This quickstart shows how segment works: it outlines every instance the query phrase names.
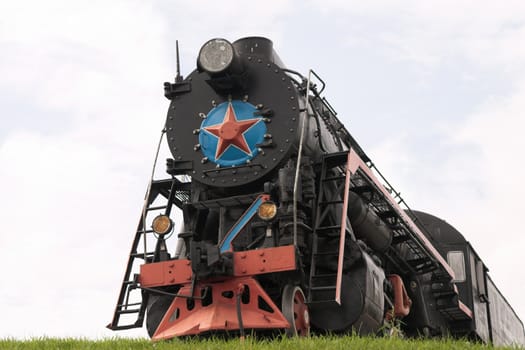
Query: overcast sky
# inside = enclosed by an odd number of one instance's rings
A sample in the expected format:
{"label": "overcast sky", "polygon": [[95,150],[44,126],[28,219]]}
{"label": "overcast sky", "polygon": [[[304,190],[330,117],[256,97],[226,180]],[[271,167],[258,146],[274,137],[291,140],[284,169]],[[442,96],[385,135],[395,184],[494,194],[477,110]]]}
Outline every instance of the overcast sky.
{"label": "overcast sky", "polygon": [[[432,213],[447,220],[464,234],[487,265],[494,280],[521,318],[525,318],[523,251],[525,245],[524,214],[525,84],[525,1],[362,1],[334,0],[312,1],[232,1],[0,1],[0,234],[1,263],[0,302],[0,337],[55,336],[115,336],[103,327],[110,321],[153,161],[155,148],[169,103],[163,96],[162,84],[175,76],[175,39],[180,40],[183,75],[193,71],[199,47],[214,36],[231,40],[254,35],[269,37],[287,67],[306,73],[312,67],[328,84],[325,94],[347,127],[412,208]],[[145,330],[119,333],[124,336],[146,336]]]}

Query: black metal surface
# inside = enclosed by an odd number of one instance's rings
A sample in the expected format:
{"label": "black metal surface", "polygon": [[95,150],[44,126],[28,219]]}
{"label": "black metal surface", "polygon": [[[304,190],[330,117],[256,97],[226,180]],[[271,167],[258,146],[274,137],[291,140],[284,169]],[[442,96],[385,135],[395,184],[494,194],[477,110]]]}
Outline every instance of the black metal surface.
{"label": "black metal surface", "polygon": [[[384,272],[380,267],[376,265],[368,254],[363,253],[360,261],[345,274],[343,275],[342,282],[341,304],[331,303],[313,303],[309,305],[311,314],[312,324],[317,328],[334,332],[347,332],[353,329],[362,334],[375,333],[379,328],[383,321],[384,315],[384,299],[383,290]],[[329,294],[333,291],[327,287],[324,292]]]}
{"label": "black metal surface", "polygon": [[[256,56],[242,56],[247,72],[248,85],[246,89],[237,89],[219,94],[205,81],[209,79],[208,73],[195,71],[187,77],[186,82],[191,82],[192,93],[178,95],[174,97],[170,105],[166,122],[168,142],[175,162],[191,162],[193,169],[185,172],[195,180],[207,185],[219,187],[227,187],[240,186],[261,179],[277,168],[296,151],[296,147],[300,117],[298,93],[295,86],[283,70],[269,60]],[[242,100],[271,109],[272,113],[266,124],[267,132],[271,137],[271,144],[264,146],[264,154],[257,155],[248,166],[243,166],[227,168],[218,168],[212,161],[203,161],[204,157],[198,146],[198,133],[193,132],[201,127],[202,118],[198,114],[207,114],[214,106],[226,101],[230,98]]]}
{"label": "black metal surface", "polygon": [[452,244],[463,244],[467,242],[463,235],[451,225],[444,220],[433,215],[420,211],[415,211],[411,211],[417,218],[416,224],[423,229],[423,231],[436,247],[440,250],[441,245]]}

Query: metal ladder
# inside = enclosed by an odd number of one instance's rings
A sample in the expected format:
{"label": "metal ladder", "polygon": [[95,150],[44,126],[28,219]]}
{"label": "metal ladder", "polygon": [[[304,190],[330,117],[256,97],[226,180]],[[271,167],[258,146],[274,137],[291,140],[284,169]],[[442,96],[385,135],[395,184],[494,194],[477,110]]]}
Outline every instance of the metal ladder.
{"label": "metal ladder", "polygon": [[[189,183],[183,183],[174,177],[172,179],[152,181],[148,197],[145,200],[129,255],[127,265],[112,320],[106,327],[112,330],[122,330],[141,327],[143,323],[147,304],[147,294],[138,288],[138,267],[136,263],[142,264],[154,261],[155,251],[147,251],[147,235],[153,234],[153,230],[148,229],[144,226],[149,214],[169,213],[173,204],[182,209],[183,204],[189,201]],[[134,321],[122,324],[121,315],[133,315],[137,317]],[[166,199],[165,204],[158,206],[152,206],[152,203],[160,196]],[[137,297],[138,292],[140,301],[134,301]],[[142,242],[143,251],[139,251],[141,246]]]}
{"label": "metal ladder", "polygon": [[[334,303],[341,304],[341,285],[343,269],[344,251],[346,236],[352,234],[351,228],[347,224],[348,194],[350,187],[350,173],[347,168],[349,151],[325,154],[322,160],[321,173],[314,226],[309,281],[308,303]],[[328,259],[337,261],[336,273],[327,273],[318,266]],[[339,239],[337,247],[333,248],[319,246],[319,237],[331,239]],[[331,221],[329,217],[330,213],[334,213],[334,209],[339,210],[341,218],[339,223],[331,224],[325,224]]]}

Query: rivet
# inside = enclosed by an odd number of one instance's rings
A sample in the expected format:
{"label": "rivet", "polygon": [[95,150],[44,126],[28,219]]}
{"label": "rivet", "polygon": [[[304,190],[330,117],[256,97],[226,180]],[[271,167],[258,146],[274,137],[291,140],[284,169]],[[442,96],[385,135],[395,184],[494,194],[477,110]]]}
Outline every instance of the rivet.
{"label": "rivet", "polygon": [[201,112],[197,115],[202,119],[206,119],[207,118],[206,114],[205,114]]}
{"label": "rivet", "polygon": [[196,144],[193,148],[195,152],[196,151],[200,150],[201,146],[200,144]]}
{"label": "rivet", "polygon": [[[175,139],[172,137],[170,137],[170,141],[173,141]],[[175,151],[175,148],[174,149]]]}
{"label": "rivet", "polygon": [[261,109],[265,106],[262,104],[257,104],[256,107],[256,109],[260,110]]}
{"label": "rivet", "polygon": [[254,175],[257,176],[258,174],[257,170],[256,172],[255,170]]}
{"label": "rivet", "polygon": [[289,129],[290,132],[294,132],[294,129],[292,128]]}
{"label": "rivet", "polygon": [[274,72],[277,73],[280,71],[277,69],[275,69]]}
{"label": "rivet", "polygon": [[174,277],[173,279],[170,280],[170,283],[174,283],[175,281]]}
{"label": "rivet", "polygon": [[175,110],[175,106],[174,105],[170,107],[170,109]]}
{"label": "rivet", "polygon": [[236,174],[237,172],[237,170],[232,170],[232,174]]}
{"label": "rivet", "polygon": [[217,105],[215,100],[212,100],[211,103],[213,107],[216,107]]}
{"label": "rivet", "polygon": [[194,130],[191,132],[195,135],[200,133],[200,129],[194,129]]}
{"label": "rivet", "polygon": [[262,267],[260,268],[260,272],[262,272],[266,270],[264,269],[266,268]]}
{"label": "rivet", "polygon": [[236,182],[237,182],[237,178],[236,180],[235,178],[231,181]]}
{"label": "rivet", "polygon": [[247,102],[249,97],[248,95],[244,95],[243,100],[245,102]]}
{"label": "rivet", "polygon": [[180,160],[182,159],[182,156],[178,155],[180,156],[177,156],[177,159]]}
{"label": "rivet", "polygon": [[286,80],[285,77],[282,77],[281,80],[284,81]]}
{"label": "rivet", "polygon": [[204,157],[201,159],[201,163],[204,164],[207,162],[208,162],[208,157]]}
{"label": "rivet", "polygon": [[268,133],[266,134],[264,134],[264,138],[267,139],[271,139],[272,137],[272,135]]}
{"label": "rivet", "polygon": [[276,160],[276,158],[274,158],[271,160],[275,162]]}
{"label": "rivet", "polygon": [[295,99],[294,96],[291,96],[290,99],[293,100]]}
{"label": "rivet", "polygon": [[169,119],[172,120],[175,118],[172,116],[170,116]]}
{"label": "rivet", "polygon": [[292,110],[296,110],[296,107],[294,106],[293,105]]}
{"label": "rivet", "polygon": [[289,139],[286,139],[285,142],[288,143],[289,143]]}
{"label": "rivet", "polygon": [[[173,147],[173,151],[176,151],[177,149],[177,147]],[[173,140],[173,138],[170,139]]]}
{"label": "rivet", "polygon": [[268,62],[267,67],[270,68],[271,66],[270,62],[269,64]]}
{"label": "rivet", "polygon": [[172,131],[174,129],[171,127],[167,129],[170,131]]}
{"label": "rivet", "polygon": [[262,63],[262,60],[260,59],[257,60],[258,63]]}
{"label": "rivet", "polygon": [[283,153],[285,151],[282,149],[280,149],[280,153]]}
{"label": "rivet", "polygon": [[247,269],[246,268],[242,268],[241,271],[242,273],[246,273],[247,271]]}
{"label": "rivet", "polygon": [[246,161],[246,164],[250,164],[251,162],[250,158],[249,160],[248,158]]}
{"label": "rivet", "polygon": [[262,256],[260,257],[264,256],[264,252],[259,252],[259,256]]}
{"label": "rivet", "polygon": [[291,86],[288,86],[287,89],[290,90],[291,90]]}
{"label": "rivet", "polygon": [[250,62],[252,59],[252,57],[250,56],[247,58]]}
{"label": "rivet", "polygon": [[241,255],[241,259],[245,259],[247,257],[247,253],[246,255],[245,253]]}

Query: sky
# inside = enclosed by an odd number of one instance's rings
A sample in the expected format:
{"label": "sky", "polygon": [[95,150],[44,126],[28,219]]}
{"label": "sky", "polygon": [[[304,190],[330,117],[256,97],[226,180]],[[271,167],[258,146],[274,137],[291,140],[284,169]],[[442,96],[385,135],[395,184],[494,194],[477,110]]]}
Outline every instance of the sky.
{"label": "sky", "polygon": [[[169,101],[164,98],[162,84],[175,76],[175,40],[180,40],[181,72],[186,77],[194,68],[199,47],[210,38],[222,37],[232,41],[247,36],[267,36],[287,67],[304,73],[313,68],[327,84],[325,95],[353,136],[413,209],[425,211],[443,218],[462,232],[488,266],[493,280],[521,318],[525,320],[525,301],[522,296],[524,231],[525,166],[522,151],[525,147],[525,1],[448,1],[269,0],[262,2],[226,1],[18,1],[0,0],[0,247],[2,251],[0,294],[0,337],[69,336],[94,338],[117,336],[146,336],[145,329],[114,333],[104,328],[111,318],[150,174],[160,133],[164,123]],[[155,176],[163,177],[161,166]]]}

